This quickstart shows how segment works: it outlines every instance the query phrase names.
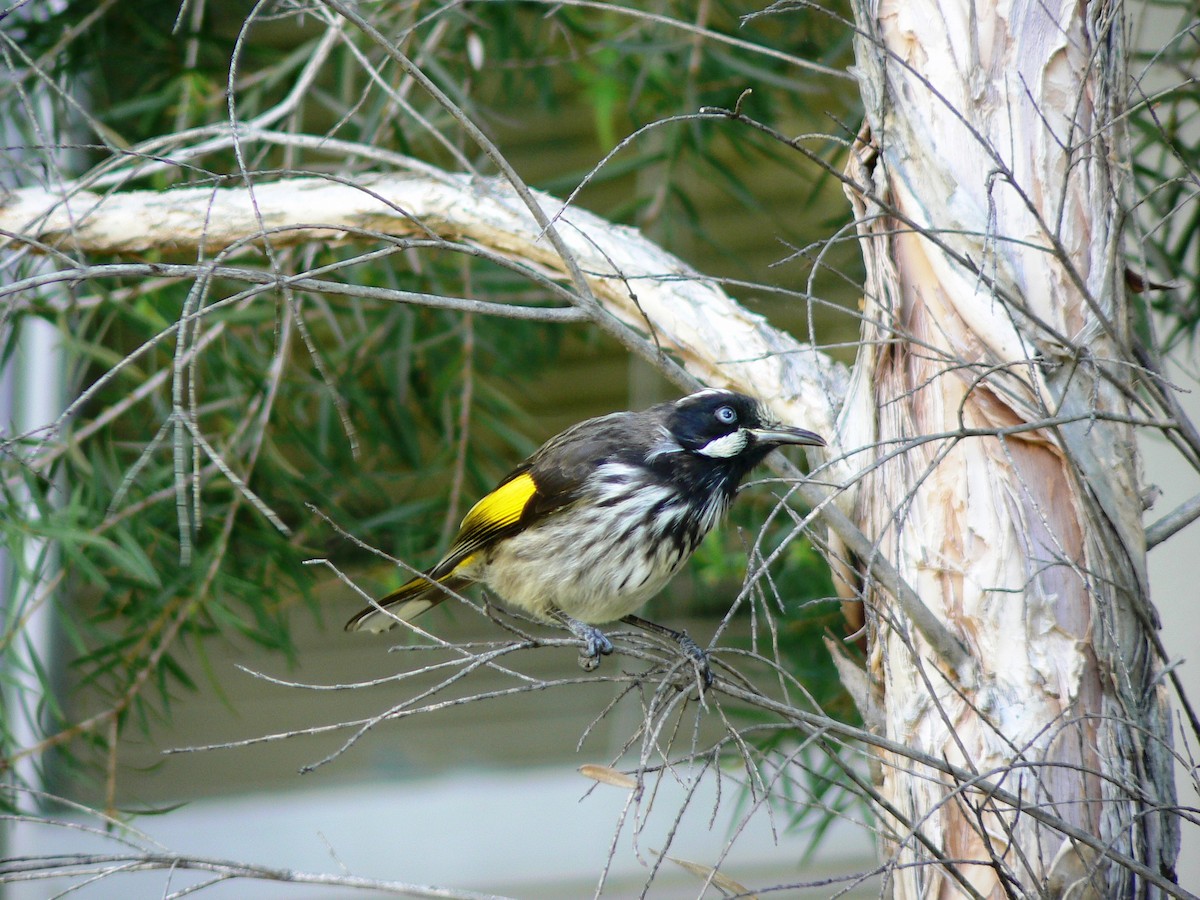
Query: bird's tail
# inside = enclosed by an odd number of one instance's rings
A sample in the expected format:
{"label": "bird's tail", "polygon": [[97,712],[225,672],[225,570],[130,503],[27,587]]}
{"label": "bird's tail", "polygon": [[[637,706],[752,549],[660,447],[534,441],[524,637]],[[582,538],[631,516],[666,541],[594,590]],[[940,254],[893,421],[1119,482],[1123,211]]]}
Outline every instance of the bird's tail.
{"label": "bird's tail", "polygon": [[469,584],[471,580],[456,574],[462,569],[460,564],[444,574],[439,574],[437,569],[427,574],[418,575],[370,606],[357,613],[345,626],[345,631],[366,631],[377,633],[391,629],[400,621],[409,621],[445,600],[451,592],[457,591]]}

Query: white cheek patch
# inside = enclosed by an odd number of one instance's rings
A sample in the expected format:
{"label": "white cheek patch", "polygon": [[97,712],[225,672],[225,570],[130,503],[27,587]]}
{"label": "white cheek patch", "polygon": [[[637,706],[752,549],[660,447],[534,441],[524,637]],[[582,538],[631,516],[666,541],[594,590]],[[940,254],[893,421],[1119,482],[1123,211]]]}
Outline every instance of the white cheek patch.
{"label": "white cheek patch", "polygon": [[749,435],[743,428],[735,432],[715,439],[697,450],[699,454],[714,458],[729,458],[737,455],[745,449],[749,440]]}

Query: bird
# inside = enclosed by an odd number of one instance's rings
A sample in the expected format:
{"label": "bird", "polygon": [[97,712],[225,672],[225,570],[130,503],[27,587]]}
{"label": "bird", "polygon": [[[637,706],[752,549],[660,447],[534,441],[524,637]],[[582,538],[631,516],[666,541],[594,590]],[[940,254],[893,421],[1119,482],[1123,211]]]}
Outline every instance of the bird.
{"label": "bird", "polygon": [[436,564],[354,615],[345,626],[347,631],[382,632],[418,616],[472,583],[482,583],[507,604],[541,622],[562,624],[582,643],[579,664],[590,672],[614,648],[599,626],[619,620],[674,640],[695,663],[706,684],[713,682],[706,653],[685,633],[636,617],[633,613],[667,584],[728,510],[743,479],[774,450],[783,445],[825,446],[825,440],[814,432],[782,424],[756,399],[732,390],[708,388],[640,411],[617,412],[579,422],[545,442],[468,511],[448,551]]}

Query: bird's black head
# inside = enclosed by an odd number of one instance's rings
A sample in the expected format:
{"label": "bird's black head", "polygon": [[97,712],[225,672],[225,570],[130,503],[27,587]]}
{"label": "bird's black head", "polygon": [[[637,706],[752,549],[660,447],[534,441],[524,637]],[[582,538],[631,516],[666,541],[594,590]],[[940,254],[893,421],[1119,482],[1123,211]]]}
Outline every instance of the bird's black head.
{"label": "bird's black head", "polygon": [[685,452],[729,468],[737,481],[777,447],[784,444],[823,446],[826,442],[814,432],[779,424],[754,398],[732,391],[709,388],[664,405],[665,420],[664,424],[671,437]]}

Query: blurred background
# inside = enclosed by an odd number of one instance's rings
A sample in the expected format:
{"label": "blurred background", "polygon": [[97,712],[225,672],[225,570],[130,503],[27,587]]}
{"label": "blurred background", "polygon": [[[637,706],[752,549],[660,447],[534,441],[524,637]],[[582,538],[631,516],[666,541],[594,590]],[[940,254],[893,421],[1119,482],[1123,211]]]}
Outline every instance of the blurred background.
{"label": "blurred background", "polygon": [[[198,301],[194,282],[113,277],[27,293],[5,313],[1,422],[9,435],[6,502],[37,513],[6,528],[6,747],[44,747],[12,758],[21,777],[68,804],[24,798],[17,809],[47,811],[73,826],[11,829],[4,855],[119,851],[121,832],[73,803],[132,823],[145,837],[180,853],[529,897],[589,896],[609,864],[604,896],[640,896],[657,865],[652,897],[696,896],[705,879],[657,853],[711,865],[747,885],[813,884],[788,896],[878,895],[867,813],[795,738],[767,730],[752,752],[765,773],[797,760],[783,805],[770,809],[723,758],[723,780],[663,772],[653,803],[631,808],[627,789],[588,780],[576,768],[636,762],[646,700],[611,681],[516,693],[513,678],[481,668],[453,698],[504,694],[363,727],[436,682],[393,677],[436,659],[403,635],[345,635],[341,626],[364,602],[348,582],[377,597],[406,576],[374,548],[420,568],[436,559],[468,506],[549,435],[585,417],[673,398],[680,391],[588,326],[546,325],[320,294],[239,298],[243,283],[214,277]],[[642,231],[778,326],[850,365],[856,349],[862,270],[840,184],[819,162],[838,170],[860,120],[847,9],[715,2],[659,2],[634,11],[583,3],[391,3],[374,19],[483,128],[528,183]],[[321,15],[293,3],[96,1],[31,4],[7,18],[7,189],[87,174],[106,190],[236,183],[244,170],[260,177],[380,171],[380,162],[337,149],[339,139],[425,160],[452,171],[492,169],[451,120],[359,35],[332,38]],[[775,641],[777,656],[810,692],[812,709],[856,722],[821,639],[846,633],[826,568],[814,549],[778,520],[763,537],[766,550],[786,544],[770,575],[781,610],[775,631],[743,611],[721,637],[731,647]],[[727,524],[645,614],[708,642],[741,589],[749,546],[776,504],[777,485],[752,486]],[[508,270],[446,250],[397,247],[380,262],[353,262],[334,276],[356,284],[529,304],[549,299]],[[198,421],[289,531],[284,535],[197,455],[194,496],[176,496],[179,454],[168,426],[180,340],[161,338],[195,303],[215,308],[186,340],[198,349],[186,372]],[[1200,645],[1200,621],[1191,612],[1197,535],[1184,531],[1151,555],[1169,654],[1183,657]],[[1194,384],[1195,285],[1145,305],[1177,342],[1180,380]],[[447,641],[499,641],[503,630],[469,608],[446,603],[417,623]],[[333,244],[237,255],[238,265],[310,267],[351,262],[365,247]],[[83,896],[158,896],[206,877],[158,873],[96,880]],[[513,663],[526,678],[548,686],[581,677],[572,648],[544,648]],[[1164,272],[1195,271],[1195,237],[1151,230],[1142,252]],[[233,121],[330,140],[303,146],[278,138],[187,154]],[[1174,471],[1169,450],[1147,442],[1147,479],[1165,489],[1158,511],[1200,492]],[[1151,5],[1138,17],[1142,46],[1169,49],[1186,13]],[[724,727],[690,706],[673,719],[678,746],[706,746]],[[704,106],[734,107],[812,152],[815,161],[748,125],[687,118]],[[209,888],[233,896],[305,896],[306,889],[240,881]],[[62,885],[8,885],[13,897],[49,897]],[[1146,178],[1159,177],[1172,152],[1148,148]],[[6,280],[31,276],[43,262],[29,257],[7,267]],[[60,431],[35,433],[84,392]]]}

